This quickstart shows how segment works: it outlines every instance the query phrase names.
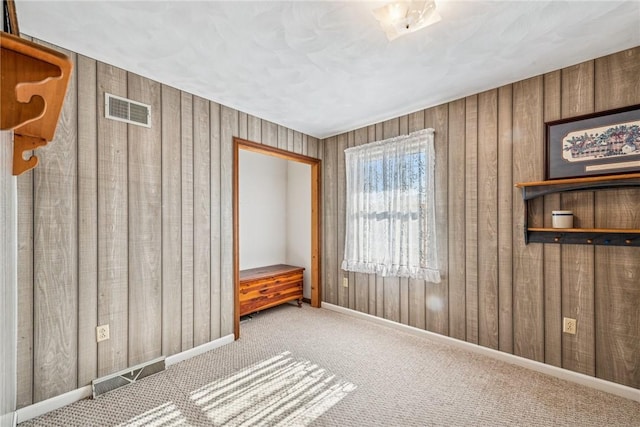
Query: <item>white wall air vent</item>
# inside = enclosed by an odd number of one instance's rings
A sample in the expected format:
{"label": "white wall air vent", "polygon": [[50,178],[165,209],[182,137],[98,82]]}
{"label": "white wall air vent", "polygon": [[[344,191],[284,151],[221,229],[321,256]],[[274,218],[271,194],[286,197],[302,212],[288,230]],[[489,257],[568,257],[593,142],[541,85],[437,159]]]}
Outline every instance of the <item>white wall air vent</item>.
{"label": "white wall air vent", "polygon": [[150,105],[134,101],[107,93],[105,93],[105,117],[109,119],[125,122],[131,124],[147,127],[151,128],[151,109]]}

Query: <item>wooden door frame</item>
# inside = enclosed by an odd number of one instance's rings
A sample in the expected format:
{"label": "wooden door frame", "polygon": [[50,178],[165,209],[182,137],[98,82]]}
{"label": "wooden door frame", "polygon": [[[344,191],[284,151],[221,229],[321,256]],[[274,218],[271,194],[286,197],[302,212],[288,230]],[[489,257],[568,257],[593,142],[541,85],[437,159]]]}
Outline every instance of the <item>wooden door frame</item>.
{"label": "wooden door frame", "polygon": [[321,160],[304,155],[291,152],[265,145],[234,137],[233,142],[233,254],[234,290],[234,334],[236,339],[240,337],[239,276],[239,150],[244,150],[311,165],[311,303],[311,307],[320,308],[322,292],[320,271],[321,265],[321,199]]}

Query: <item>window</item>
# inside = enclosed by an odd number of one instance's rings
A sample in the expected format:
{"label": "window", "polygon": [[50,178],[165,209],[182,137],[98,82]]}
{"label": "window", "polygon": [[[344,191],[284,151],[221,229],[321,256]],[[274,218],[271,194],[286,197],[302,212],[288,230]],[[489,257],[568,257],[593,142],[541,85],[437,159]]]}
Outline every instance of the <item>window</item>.
{"label": "window", "polygon": [[418,278],[436,283],[440,282],[436,250],[434,172],[435,155],[433,139],[434,129],[425,129],[412,134],[345,149],[347,198],[346,203],[346,232],[344,258],[342,265],[342,270],[390,276]]}

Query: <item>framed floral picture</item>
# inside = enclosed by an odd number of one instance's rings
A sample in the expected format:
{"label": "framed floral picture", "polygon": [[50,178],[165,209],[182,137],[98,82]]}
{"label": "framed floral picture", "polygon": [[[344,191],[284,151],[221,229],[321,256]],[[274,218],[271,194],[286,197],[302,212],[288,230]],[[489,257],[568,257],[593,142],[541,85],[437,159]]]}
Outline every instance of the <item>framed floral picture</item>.
{"label": "framed floral picture", "polygon": [[553,179],[640,172],[640,105],[634,106],[566,119],[546,123],[546,179]]}

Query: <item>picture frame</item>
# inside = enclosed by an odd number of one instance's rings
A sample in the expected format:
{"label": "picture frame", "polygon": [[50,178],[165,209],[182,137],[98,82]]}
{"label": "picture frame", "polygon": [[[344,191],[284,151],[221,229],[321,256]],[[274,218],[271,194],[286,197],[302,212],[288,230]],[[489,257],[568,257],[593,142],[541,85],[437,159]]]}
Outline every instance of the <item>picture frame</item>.
{"label": "picture frame", "polygon": [[623,108],[549,122],[545,123],[546,136],[545,153],[546,166],[545,175],[547,180],[627,173],[640,172],[640,104]]}

